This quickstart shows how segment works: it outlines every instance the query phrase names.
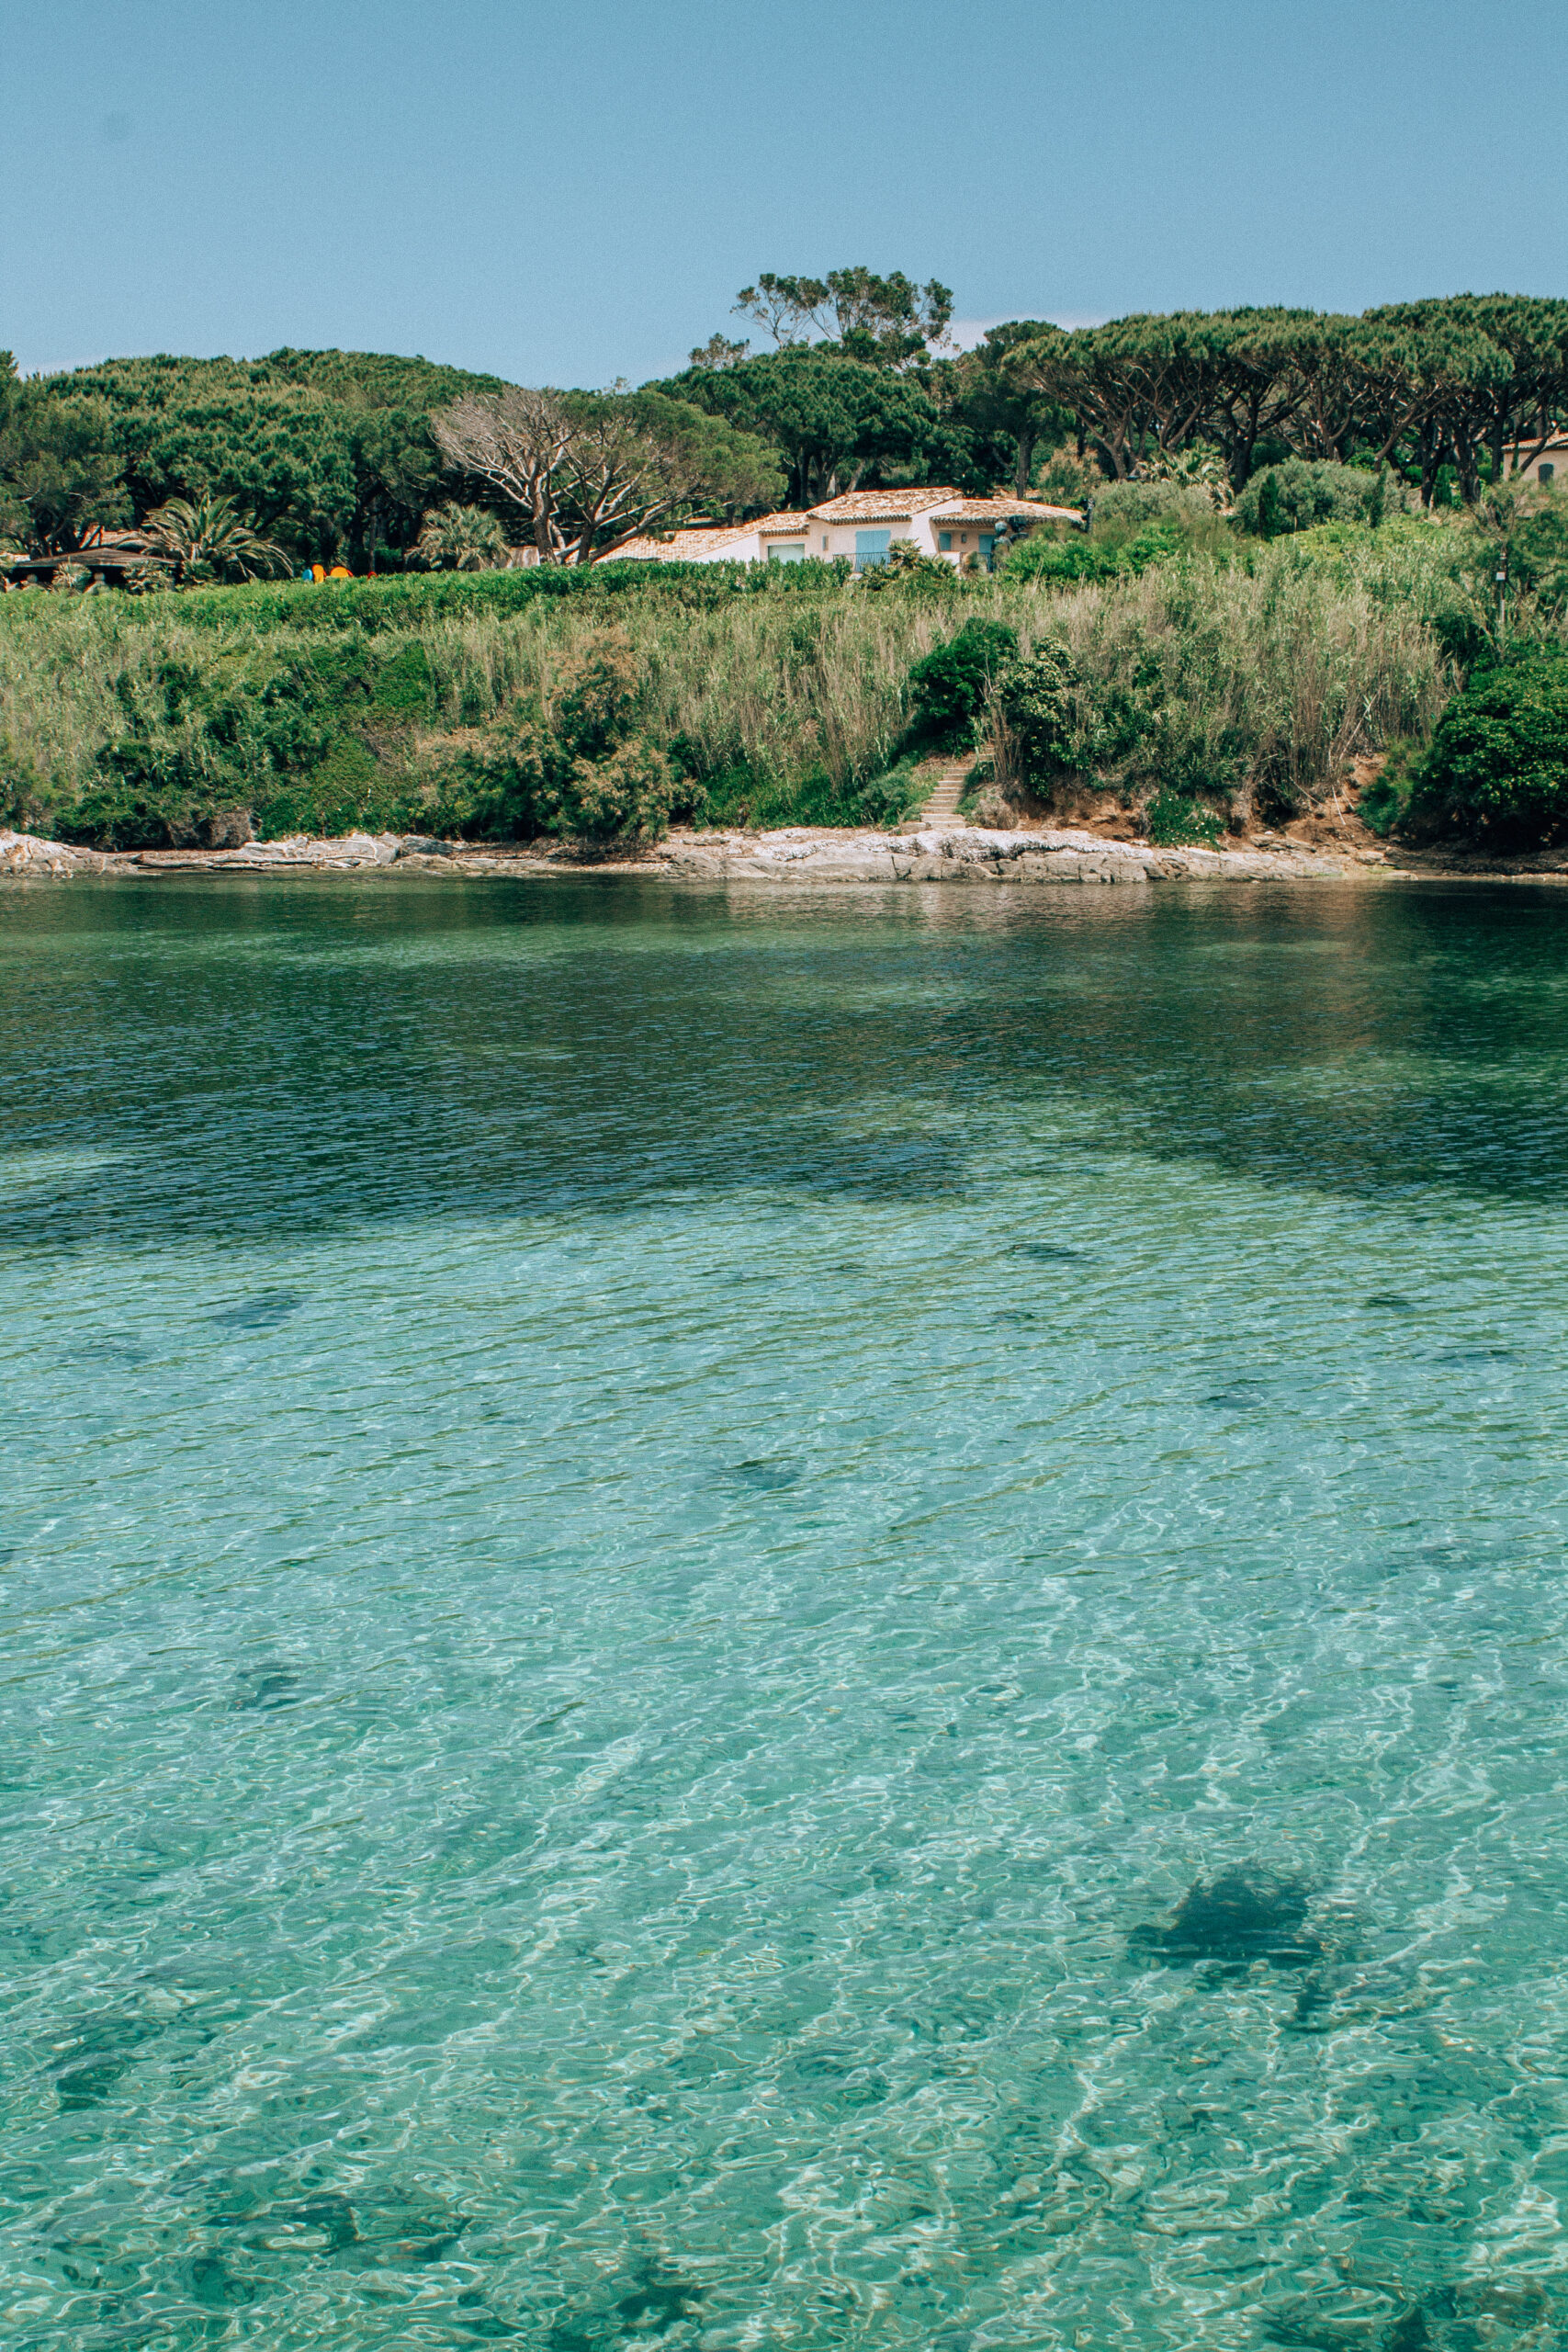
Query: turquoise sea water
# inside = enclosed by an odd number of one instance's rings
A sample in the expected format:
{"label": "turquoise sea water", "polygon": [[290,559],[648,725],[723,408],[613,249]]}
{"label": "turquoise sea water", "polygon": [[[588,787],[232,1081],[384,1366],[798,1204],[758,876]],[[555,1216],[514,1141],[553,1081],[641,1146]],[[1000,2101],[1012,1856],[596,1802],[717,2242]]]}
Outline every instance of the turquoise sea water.
{"label": "turquoise sea water", "polygon": [[[1564,1282],[1568,1272],[1568,902],[1547,889],[689,892],[640,885],[243,878],[12,888],[0,898],[3,1750],[0,2341],[13,2352],[467,2346],[751,2347],[1535,2347],[1568,2343],[1568,1808]],[[1230,1876],[1275,1906],[1274,1948],[1160,1940],[1190,1890]]]}

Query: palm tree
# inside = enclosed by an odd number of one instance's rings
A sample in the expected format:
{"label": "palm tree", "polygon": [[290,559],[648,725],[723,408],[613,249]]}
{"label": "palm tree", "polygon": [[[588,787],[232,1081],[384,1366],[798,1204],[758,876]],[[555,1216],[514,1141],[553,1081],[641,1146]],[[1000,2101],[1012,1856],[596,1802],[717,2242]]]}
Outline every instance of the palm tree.
{"label": "palm tree", "polygon": [[411,555],[423,568],[477,571],[504,566],[510,550],[503,528],[496,515],[481,507],[448,502],[426,512]]}
{"label": "palm tree", "polygon": [[245,580],[288,571],[292,567],[285,550],[259,534],[231,499],[205,493],[195,502],[174,498],[147,516],[143,528],[151,548],[172,559],[182,584],[232,579]]}

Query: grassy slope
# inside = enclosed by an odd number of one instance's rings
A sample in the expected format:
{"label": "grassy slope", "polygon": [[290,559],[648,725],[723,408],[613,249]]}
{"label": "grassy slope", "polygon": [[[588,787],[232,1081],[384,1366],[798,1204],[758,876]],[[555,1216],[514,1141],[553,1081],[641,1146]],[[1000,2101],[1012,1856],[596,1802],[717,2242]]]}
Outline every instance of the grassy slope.
{"label": "grassy slope", "polygon": [[695,808],[717,820],[852,821],[860,786],[890,765],[908,720],[908,666],[978,609],[1008,618],[1024,648],[1044,639],[1067,647],[1077,671],[1067,767],[1140,797],[1160,783],[1268,810],[1301,797],[1357,752],[1427,733],[1453,684],[1453,647],[1476,622],[1454,532],[1404,523],[1377,534],[1337,529],[1246,551],[1244,561],[1182,557],[1130,578],[1068,587],[981,581],[931,600],[897,589],[867,595],[823,567],[778,571],[644,566],[219,590],[144,599],[28,595],[0,600],[0,820],[98,840],[165,839],[218,808],[248,808],[265,833],[440,822],[452,763],[479,737],[492,743],[529,712],[549,722],[557,671],[568,651],[606,628],[624,638],[637,666],[639,727],[675,752]]}

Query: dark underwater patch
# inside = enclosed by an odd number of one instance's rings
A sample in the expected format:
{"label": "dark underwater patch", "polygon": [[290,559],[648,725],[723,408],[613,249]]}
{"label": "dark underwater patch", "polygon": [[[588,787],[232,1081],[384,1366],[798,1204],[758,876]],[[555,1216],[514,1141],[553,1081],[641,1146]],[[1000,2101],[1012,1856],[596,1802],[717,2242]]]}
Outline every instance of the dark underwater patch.
{"label": "dark underwater patch", "polygon": [[1013,1245],[1007,1253],[1010,1256],[1026,1258],[1042,1262],[1082,1261],[1088,1254],[1077,1248],[1047,1242],[1027,1241]]}
{"label": "dark underwater patch", "polygon": [[1380,1292],[1369,1295],[1363,1303],[1366,1307],[1409,1313],[1416,1312],[1416,1302],[1403,1295],[1387,1292]]}
{"label": "dark underwater patch", "polygon": [[743,1491],[765,1492],[778,1490],[793,1486],[803,1475],[800,1465],[783,1460],[754,1458],[728,1466],[721,1473],[721,1482]]}
{"label": "dark underwater patch", "polygon": [[1266,1400],[1259,1383],[1239,1377],[1224,1386],[1200,1398],[1199,1402],[1205,1408],[1245,1411],[1263,1409]]}
{"label": "dark underwater patch", "polygon": [[1208,1883],[1197,1880],[1177,1907],[1168,1925],[1143,1924],[1129,1936],[1129,1954],[1156,1965],[1210,1961],[1238,1968],[1260,1960],[1274,1967],[1301,1967],[1322,1957],[1323,1946],[1305,1928],[1309,1890],[1302,1881],[1261,1868],[1241,1867],[1224,1871]]}
{"label": "dark underwater patch", "polygon": [[293,1695],[301,1679],[295,1671],[285,1666],[268,1663],[240,1672],[241,1689],[231,1702],[233,1711],[272,1710],[299,1702]]}
{"label": "dark underwater patch", "polygon": [[147,1351],[110,1336],[84,1340],[62,1351],[61,1361],[69,1364],[102,1364],[112,1367],[130,1368],[147,1362]]}
{"label": "dark underwater patch", "polygon": [[267,1329],[280,1323],[305,1303],[308,1294],[297,1291],[279,1289],[261,1293],[211,1315],[208,1319],[220,1329],[245,1330]]}

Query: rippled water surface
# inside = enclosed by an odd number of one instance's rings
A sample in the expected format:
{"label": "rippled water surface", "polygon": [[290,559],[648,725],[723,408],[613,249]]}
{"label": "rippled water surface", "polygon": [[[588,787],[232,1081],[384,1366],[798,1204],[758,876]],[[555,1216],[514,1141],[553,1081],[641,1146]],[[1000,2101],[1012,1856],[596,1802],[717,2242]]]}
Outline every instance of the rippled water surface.
{"label": "rippled water surface", "polygon": [[378,876],[13,887],[0,899],[3,1811],[0,2342],[18,2352],[258,2346],[823,2347],[1540,2347],[1568,2343],[1568,1951],[1563,1281],[1568,1268],[1568,900],[1543,888],[684,893],[614,879],[547,888]]}

